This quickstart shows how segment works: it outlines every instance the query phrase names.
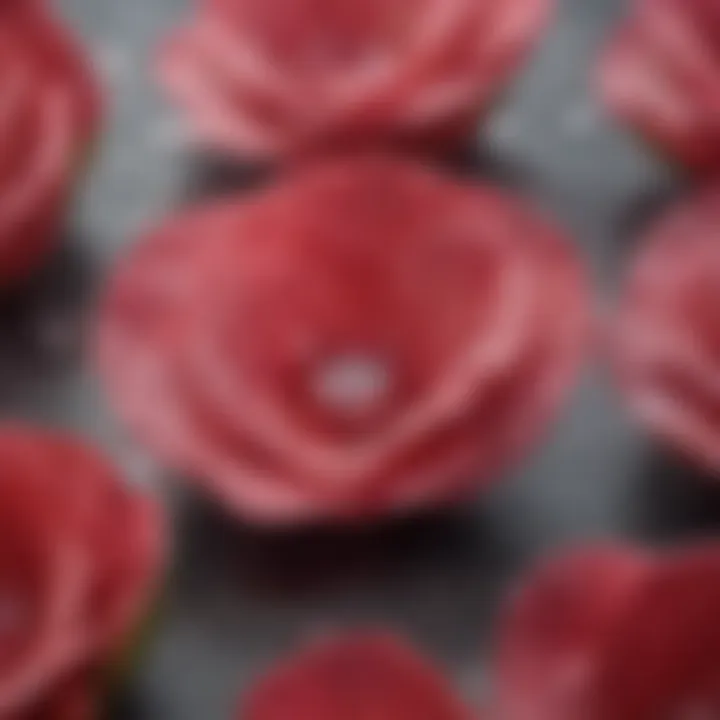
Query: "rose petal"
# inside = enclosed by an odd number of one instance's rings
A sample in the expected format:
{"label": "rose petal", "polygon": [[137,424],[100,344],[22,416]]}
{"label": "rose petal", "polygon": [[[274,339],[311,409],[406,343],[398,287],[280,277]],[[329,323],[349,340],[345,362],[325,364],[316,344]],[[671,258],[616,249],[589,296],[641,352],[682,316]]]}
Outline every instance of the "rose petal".
{"label": "rose petal", "polygon": [[[131,426],[174,465],[197,476],[241,514],[271,522],[307,520],[308,516],[363,517],[451,500],[492,479],[500,468],[530,444],[557,409],[583,352],[587,325],[585,282],[576,258],[555,229],[533,212],[490,188],[460,185],[416,166],[377,157],[325,163],[300,173],[251,200],[231,200],[185,214],[150,235],[121,266],[108,294],[100,324],[100,362],[112,399]],[[337,377],[357,383],[360,372],[361,386],[338,388]]]}
{"label": "rose petal", "polygon": [[656,720],[660,718],[712,718],[720,716],[720,626],[717,621],[717,609],[720,604],[720,546],[709,544],[677,553],[654,570],[641,586],[616,630],[596,687],[596,713],[588,716],[598,720]]}
{"label": "rose petal", "polygon": [[618,621],[628,604],[644,585],[650,564],[648,558],[624,548],[607,545],[579,550],[542,564],[526,581],[507,612],[501,630],[497,674],[496,713],[498,717],[516,720],[578,720],[584,717],[588,694],[603,658],[603,650],[615,634]]}
{"label": "rose petal", "polygon": [[95,720],[99,717],[96,699],[96,691],[92,687],[92,680],[84,674],[78,674],[77,676],[63,682],[39,702],[38,706],[11,720]]}
{"label": "rose petal", "polygon": [[645,424],[680,450],[711,469],[720,468],[720,383],[717,376],[720,363],[720,335],[718,331],[717,294],[720,260],[714,229],[720,218],[720,195],[716,188],[710,188],[667,214],[650,233],[633,268],[619,308],[614,351],[614,359],[619,380],[632,409]]}
{"label": "rose petal", "polygon": [[64,205],[98,124],[100,111],[99,92],[87,62],[65,30],[51,16],[44,3],[4,3],[0,11],[0,63],[4,67],[0,85],[0,230],[0,282],[5,283],[22,278],[46,255],[52,245]]}
{"label": "rose petal", "polygon": [[0,708],[7,711],[24,709],[29,702],[41,697],[63,676],[83,665],[102,665],[126,635],[132,631],[147,608],[161,561],[161,524],[156,505],[138,491],[130,490],[102,457],[78,441],[59,434],[24,427],[3,425],[0,429],[0,552],[0,601],[5,600],[6,621],[12,644],[6,643],[0,656]]}
{"label": "rose petal", "polygon": [[720,61],[720,17],[711,10],[712,4],[702,0],[635,0],[635,7],[629,18],[613,40],[601,63],[600,74],[601,92],[612,111],[633,126],[672,157],[698,171],[712,171],[720,162],[717,143],[720,136],[720,105],[717,100],[719,91],[717,66]]}
{"label": "rose petal", "polygon": [[438,672],[412,649],[390,634],[371,632],[358,633],[320,641],[303,650],[272,671],[253,688],[238,713],[239,720],[367,720],[383,718],[395,720],[469,720],[470,714]]}
{"label": "rose petal", "polygon": [[167,91],[184,107],[207,142],[221,149],[261,159],[284,157],[320,147],[353,146],[389,141],[444,147],[467,140],[479,114],[522,60],[548,20],[552,3],[548,0],[517,0],[513,2],[462,0],[370,0],[330,3],[309,0],[291,3],[246,0],[201,3],[196,21],[174,35],[159,53],[158,74]]}

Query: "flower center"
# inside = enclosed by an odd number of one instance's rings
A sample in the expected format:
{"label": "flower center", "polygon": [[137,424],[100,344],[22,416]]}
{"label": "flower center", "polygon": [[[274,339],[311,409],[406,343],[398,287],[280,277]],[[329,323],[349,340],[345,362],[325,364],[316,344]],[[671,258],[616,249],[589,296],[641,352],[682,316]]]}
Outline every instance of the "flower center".
{"label": "flower center", "polygon": [[350,354],[335,357],[324,363],[315,374],[313,388],[317,400],[329,410],[349,417],[356,418],[372,414],[382,406],[388,397],[391,383],[389,371],[385,363],[376,358],[359,354]]}

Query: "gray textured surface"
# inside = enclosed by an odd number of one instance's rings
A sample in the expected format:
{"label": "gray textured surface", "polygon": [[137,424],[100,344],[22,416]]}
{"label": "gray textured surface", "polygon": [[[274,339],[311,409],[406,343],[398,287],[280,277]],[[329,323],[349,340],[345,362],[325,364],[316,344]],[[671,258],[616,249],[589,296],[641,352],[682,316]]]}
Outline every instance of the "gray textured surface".
{"label": "gray textured surface", "polygon": [[[316,534],[272,539],[237,527],[203,503],[168,497],[176,517],[177,563],[158,638],[119,715],[130,720],[220,720],[228,717],[236,696],[256,672],[303,635],[334,624],[359,621],[391,623],[405,630],[447,664],[469,694],[481,690],[491,655],[493,625],[503,595],[536,556],[552,547],[604,535],[663,542],[712,528],[720,517],[720,500],[688,480],[691,473],[660,457],[628,422],[602,371],[590,369],[552,440],[483,502],[458,514],[389,526],[356,534]],[[175,0],[64,0],[63,5],[104,69],[112,105],[111,124],[64,251],[38,281],[4,310],[0,322],[0,413],[78,429],[103,443],[133,475],[153,483],[159,474],[146,457],[123,440],[99,398],[92,376],[81,364],[84,324],[92,312],[94,291],[116,256],[139,229],[189,197],[227,185],[221,173],[192,157],[183,146],[181,125],[155,92],[147,70],[153,41],[182,17],[185,4]],[[577,239],[594,271],[601,306],[613,287],[631,241],[631,232],[673,185],[671,176],[601,114],[590,88],[591,68],[601,41],[623,8],[618,0],[565,0],[553,30],[509,97],[493,114],[489,163],[478,171],[497,176],[548,207]]]}

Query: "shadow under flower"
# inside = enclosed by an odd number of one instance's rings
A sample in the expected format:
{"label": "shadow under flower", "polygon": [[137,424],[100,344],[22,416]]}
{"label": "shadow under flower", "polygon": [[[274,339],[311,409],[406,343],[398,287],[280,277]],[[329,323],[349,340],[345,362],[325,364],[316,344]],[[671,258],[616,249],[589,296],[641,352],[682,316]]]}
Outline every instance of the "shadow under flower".
{"label": "shadow under flower", "polygon": [[443,160],[442,165],[461,178],[465,178],[479,182],[486,182],[520,192],[528,191],[537,186],[538,181],[531,168],[525,165],[518,159],[509,157],[488,141],[480,139],[453,153]]}
{"label": "shadow under flower", "polygon": [[631,198],[620,209],[613,236],[626,253],[632,253],[655,223],[680,200],[686,196],[691,191],[686,180],[678,176],[663,176],[656,181],[644,188],[642,193]]}
{"label": "shadow under flower", "polygon": [[0,299],[0,389],[41,373],[61,372],[77,363],[83,349],[85,319],[93,289],[93,269],[77,237],[69,237],[44,267],[25,283],[5,292]]}
{"label": "shadow under flower", "polygon": [[654,448],[642,470],[635,504],[637,508],[637,523],[639,530],[653,539],[662,542],[713,534],[720,530],[720,476],[715,476],[694,466],[689,462],[660,448]]}
{"label": "shadow under flower", "polygon": [[412,517],[383,521],[369,525],[332,526],[281,532],[251,528],[240,523],[214,504],[189,492],[181,501],[179,520],[182,526],[181,566],[188,574],[185,579],[193,586],[202,587],[208,575],[225,576],[234,584],[239,582],[244,591],[261,595],[296,597],[302,593],[316,594],[327,590],[415,572],[441,577],[445,574],[466,571],[475,574],[484,563],[503,562],[503,550],[493,538],[490,524],[478,518],[478,506],[439,510]]}
{"label": "shadow under flower", "polygon": [[272,174],[271,168],[235,161],[231,158],[226,158],[219,155],[198,150],[188,153],[185,164],[186,172],[183,194],[185,200],[191,203],[215,199],[230,195],[245,193],[265,185]]}

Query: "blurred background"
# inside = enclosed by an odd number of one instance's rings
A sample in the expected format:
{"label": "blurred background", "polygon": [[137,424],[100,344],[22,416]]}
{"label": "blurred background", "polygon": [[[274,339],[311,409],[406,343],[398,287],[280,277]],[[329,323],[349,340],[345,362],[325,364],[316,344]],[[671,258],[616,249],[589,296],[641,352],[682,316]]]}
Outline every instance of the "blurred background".
{"label": "blurred background", "polygon": [[[172,587],[163,602],[157,641],[116,712],[129,720],[191,720],[228,718],[238,693],[259,672],[301,638],[320,629],[348,623],[384,623],[402,629],[446,665],[471,697],[481,694],[496,612],[516,578],[537,556],[554,547],[590,538],[623,537],[660,542],[702,533],[720,520],[720,500],[684,478],[689,471],[658,453],[632,425],[598,369],[590,368],[551,440],[520,469],[471,508],[357,531],[309,533],[271,537],[238,526],[199,497],[160,485],[160,470],[120,432],[102,403],[96,382],[81,358],[94,296],[108,268],[138,232],[187,200],[252,186],[258,178],[192,151],[180,113],[164,103],[149,72],[153,44],[189,10],[185,2],[171,0],[58,0],[62,11],[85,40],[106,82],[111,115],[88,185],[68,226],[65,247],[28,289],[4,302],[0,315],[0,416],[24,418],[78,430],[99,441],[134,478],[159,486],[173,511],[177,538]],[[587,255],[600,291],[600,314],[609,301],[638,231],[667,198],[683,193],[681,183],[605,116],[592,92],[592,69],[603,39],[624,10],[622,0],[563,0],[553,28],[518,81],[496,109],[476,156],[465,158],[455,170],[494,180],[534,198],[567,227]]]}

